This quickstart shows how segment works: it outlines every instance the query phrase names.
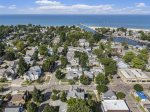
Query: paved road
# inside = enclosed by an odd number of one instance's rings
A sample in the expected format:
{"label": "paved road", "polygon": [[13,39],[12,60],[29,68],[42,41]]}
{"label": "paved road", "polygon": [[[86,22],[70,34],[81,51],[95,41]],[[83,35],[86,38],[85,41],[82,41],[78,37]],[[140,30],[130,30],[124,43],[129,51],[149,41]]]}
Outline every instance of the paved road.
{"label": "paved road", "polygon": [[[49,90],[50,91],[54,89],[59,90],[69,90],[72,86],[72,85],[38,85],[34,87],[37,87],[39,89],[43,90],[47,90],[48,91]],[[13,91],[27,91],[25,90],[32,91],[33,90],[34,86],[20,87],[16,87],[18,86],[14,87],[16,86],[9,88]],[[87,90],[92,90],[90,91],[96,90],[96,86],[95,85],[91,86],[77,85],[73,85],[74,86],[72,87],[77,87]]]}
{"label": "paved road", "polygon": [[133,86],[134,85],[128,85],[124,83],[121,79],[117,79],[115,76],[114,79],[113,83],[109,85],[109,89],[110,87],[113,91],[122,92],[126,94],[126,99],[125,97],[126,102],[131,110],[133,112],[142,112],[142,110],[141,110],[139,105],[138,107],[135,101],[135,99],[133,99],[132,95],[131,97],[131,93]]}

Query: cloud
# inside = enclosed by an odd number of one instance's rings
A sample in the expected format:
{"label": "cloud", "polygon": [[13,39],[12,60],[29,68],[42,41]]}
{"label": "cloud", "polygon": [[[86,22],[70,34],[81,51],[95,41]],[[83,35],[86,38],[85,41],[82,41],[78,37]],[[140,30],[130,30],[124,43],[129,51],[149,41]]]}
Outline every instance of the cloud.
{"label": "cloud", "polygon": [[145,7],[147,5],[144,3],[135,3],[135,6],[141,8],[141,7]]}
{"label": "cloud", "polygon": [[61,5],[61,3],[56,1],[43,0],[38,0],[34,2],[39,5],[51,5],[49,6],[54,5]]}
{"label": "cloud", "polygon": [[6,7],[2,5],[1,6],[0,4],[0,9],[2,9]]}
{"label": "cloud", "polygon": [[9,8],[7,9],[16,9],[16,5],[11,5],[7,7]]}
{"label": "cloud", "polygon": [[77,14],[80,13],[78,14],[89,13],[95,13],[93,14],[99,13],[103,13],[104,11],[108,11],[112,9],[112,5],[108,4],[92,5],[83,4],[79,4],[67,5],[60,2],[48,0],[38,0],[34,2],[37,4],[38,4],[37,10],[43,11],[47,12],[46,11],[50,10],[57,13],[73,13],[71,14],[75,13]]}

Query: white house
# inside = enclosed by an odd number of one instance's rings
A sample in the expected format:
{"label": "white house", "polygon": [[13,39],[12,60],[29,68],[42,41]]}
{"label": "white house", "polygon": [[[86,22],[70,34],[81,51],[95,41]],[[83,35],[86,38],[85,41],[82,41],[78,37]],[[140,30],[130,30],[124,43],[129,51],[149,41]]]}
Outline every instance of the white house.
{"label": "white house", "polygon": [[41,73],[41,68],[38,66],[33,66],[35,67],[31,67],[29,71],[27,71],[24,75],[24,80],[31,80],[29,81],[37,80],[40,76],[42,72]]}
{"label": "white house", "polygon": [[79,39],[79,45],[83,47],[86,46],[84,47],[89,47],[89,42],[85,39]]}

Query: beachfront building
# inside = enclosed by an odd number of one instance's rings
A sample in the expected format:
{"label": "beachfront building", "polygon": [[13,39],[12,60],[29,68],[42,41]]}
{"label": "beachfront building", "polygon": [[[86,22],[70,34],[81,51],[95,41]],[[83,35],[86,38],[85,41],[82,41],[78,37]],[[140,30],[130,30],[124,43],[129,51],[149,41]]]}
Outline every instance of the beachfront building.
{"label": "beachfront building", "polygon": [[102,112],[130,112],[130,111],[125,101],[123,100],[104,100],[103,102],[102,100],[102,105],[101,106]]}
{"label": "beachfront building", "polygon": [[145,84],[150,84],[150,77],[143,72],[139,69],[119,69],[118,72],[118,74],[125,83],[130,84],[138,84],[136,83]]}

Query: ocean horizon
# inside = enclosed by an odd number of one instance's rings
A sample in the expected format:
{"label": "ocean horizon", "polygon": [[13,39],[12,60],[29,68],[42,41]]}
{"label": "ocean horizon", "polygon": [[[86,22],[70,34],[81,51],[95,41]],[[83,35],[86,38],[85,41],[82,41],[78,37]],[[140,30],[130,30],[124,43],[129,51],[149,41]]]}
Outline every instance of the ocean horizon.
{"label": "ocean horizon", "polygon": [[60,15],[56,14],[51,15],[45,14],[13,14],[15,15],[9,14],[0,15],[0,25],[20,25],[18,24],[24,25],[31,24],[35,25],[52,26],[56,26],[69,25],[67,26],[82,24],[90,26],[108,27],[123,27],[128,28],[145,29],[150,29],[150,15],[73,15],[75,14],[68,15],[62,14]]}

